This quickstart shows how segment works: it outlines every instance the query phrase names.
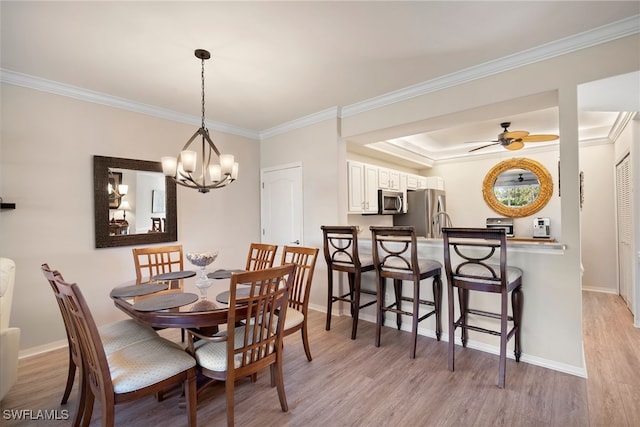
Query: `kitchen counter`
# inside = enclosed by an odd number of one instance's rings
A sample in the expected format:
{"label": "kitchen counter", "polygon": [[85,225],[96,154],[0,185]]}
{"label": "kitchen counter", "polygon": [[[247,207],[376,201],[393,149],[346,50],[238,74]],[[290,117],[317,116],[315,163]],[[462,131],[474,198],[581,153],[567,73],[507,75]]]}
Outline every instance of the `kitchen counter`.
{"label": "kitchen counter", "polygon": [[[535,252],[543,251],[558,252],[562,253],[566,248],[565,244],[558,242],[554,239],[546,239],[527,237],[521,237],[517,236],[512,238],[507,238],[507,244],[509,248],[512,248],[516,251],[537,251]],[[443,238],[430,238],[418,237],[418,241],[422,245],[442,248],[443,244]],[[366,243],[366,247],[370,247],[371,243],[369,239],[363,237],[358,239]]]}
{"label": "kitchen counter", "polygon": [[[508,261],[510,266],[519,267],[523,272],[523,286],[524,300],[522,346],[523,350],[522,361],[580,376],[585,376],[584,366],[579,363],[568,363],[570,359],[580,360],[581,340],[559,326],[567,323],[567,310],[577,308],[581,302],[575,299],[575,292],[564,283],[574,283],[568,276],[579,273],[569,271],[566,266],[567,245],[552,239],[538,239],[517,236],[508,240]],[[418,238],[418,256],[444,263],[443,239],[427,238]],[[497,342],[493,337],[472,333],[468,347],[493,353],[498,353]],[[496,311],[500,300],[486,295],[474,295],[474,308],[487,311]],[[359,237],[360,253],[371,253],[372,247],[369,233],[364,230]],[[444,290],[442,311],[444,331],[447,330],[448,309],[446,285],[446,277],[443,277]],[[367,273],[362,275],[362,288],[374,290],[376,287],[376,275]],[[435,337],[434,325],[428,321],[419,327],[419,334],[430,337]],[[375,322],[375,306],[361,310],[361,319]],[[401,327],[409,331],[411,322],[405,322]],[[512,354],[513,341],[509,343],[509,353]],[[409,282],[402,285],[408,288]],[[425,292],[429,285],[425,285]]]}

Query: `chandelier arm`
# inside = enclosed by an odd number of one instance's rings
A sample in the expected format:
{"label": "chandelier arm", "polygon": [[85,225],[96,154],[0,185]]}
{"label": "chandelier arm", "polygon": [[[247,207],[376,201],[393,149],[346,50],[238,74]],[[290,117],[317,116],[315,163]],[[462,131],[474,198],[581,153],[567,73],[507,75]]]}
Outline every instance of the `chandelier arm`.
{"label": "chandelier arm", "polygon": [[202,128],[199,128],[191,137],[182,148],[183,151],[187,149],[189,146],[195,139],[198,135],[202,134],[201,132]]}
{"label": "chandelier arm", "polygon": [[204,136],[207,141],[211,147],[218,157],[221,155],[220,151],[219,151],[210,137],[207,129],[204,129]]}

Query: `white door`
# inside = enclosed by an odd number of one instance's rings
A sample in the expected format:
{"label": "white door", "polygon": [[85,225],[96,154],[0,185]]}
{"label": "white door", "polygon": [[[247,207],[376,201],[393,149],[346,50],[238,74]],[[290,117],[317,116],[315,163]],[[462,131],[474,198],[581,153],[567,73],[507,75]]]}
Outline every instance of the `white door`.
{"label": "white door", "polygon": [[261,169],[261,217],[262,235],[261,242],[275,244],[281,247],[285,245],[302,245],[303,241],[302,164],[297,163]]}
{"label": "white door", "polygon": [[633,260],[632,245],[632,231],[630,175],[630,157],[628,153],[616,166],[616,194],[617,216],[618,240],[618,263],[619,293],[625,301],[629,308],[633,311],[632,286],[632,264]]}

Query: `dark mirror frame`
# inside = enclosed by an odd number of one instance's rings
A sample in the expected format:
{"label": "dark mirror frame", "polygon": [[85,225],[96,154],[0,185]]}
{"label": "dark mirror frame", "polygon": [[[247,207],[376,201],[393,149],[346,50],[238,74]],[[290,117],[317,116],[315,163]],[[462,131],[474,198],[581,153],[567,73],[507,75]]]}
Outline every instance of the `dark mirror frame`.
{"label": "dark mirror frame", "polygon": [[108,184],[108,169],[126,169],[140,171],[158,172],[162,173],[162,167],[161,162],[99,156],[93,156],[94,174],[94,205],[95,227],[95,247],[98,248],[160,243],[177,241],[177,195],[176,182],[165,176],[166,232],[147,233],[113,236],[109,234],[109,204],[107,188]]}

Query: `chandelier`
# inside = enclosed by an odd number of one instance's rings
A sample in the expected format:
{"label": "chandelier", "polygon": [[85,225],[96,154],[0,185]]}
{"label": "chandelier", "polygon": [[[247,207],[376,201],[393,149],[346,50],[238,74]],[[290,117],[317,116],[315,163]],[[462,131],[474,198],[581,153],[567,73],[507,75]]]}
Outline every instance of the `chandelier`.
{"label": "chandelier", "polygon": [[[237,179],[238,171],[238,163],[234,161],[234,156],[229,154],[221,154],[210,137],[205,125],[205,93],[204,70],[204,61],[210,58],[210,52],[198,48],[194,53],[197,58],[201,59],[202,117],[201,126],[186,143],[177,157],[161,157],[162,165],[164,175],[173,179],[177,184],[197,190],[202,193],[206,193],[213,189],[225,187]],[[199,152],[189,148],[193,142],[199,148]],[[200,147],[196,142],[200,135]]]}

